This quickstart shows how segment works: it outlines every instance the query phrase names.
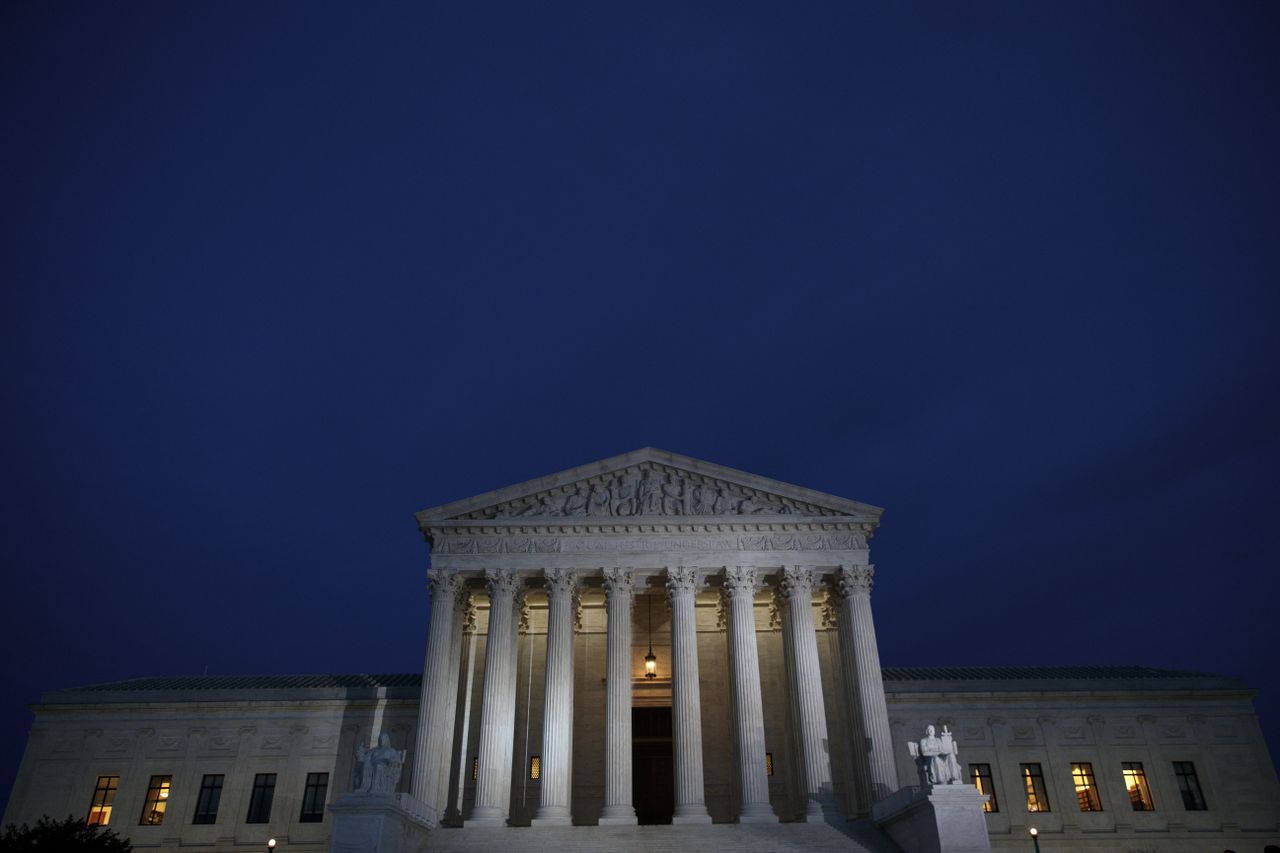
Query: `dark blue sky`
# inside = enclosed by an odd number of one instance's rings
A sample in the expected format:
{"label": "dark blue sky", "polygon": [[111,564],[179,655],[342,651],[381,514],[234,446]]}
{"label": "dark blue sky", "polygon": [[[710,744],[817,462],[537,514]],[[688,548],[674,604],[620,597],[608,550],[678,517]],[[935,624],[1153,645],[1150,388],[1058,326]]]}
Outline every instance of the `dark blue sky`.
{"label": "dark blue sky", "polygon": [[[0,356],[3,366],[0,646],[0,800],[7,796],[39,693],[96,681],[167,674],[411,671],[422,665],[426,556],[413,511],[648,444],[887,507],[874,547],[876,614],[885,664],[1147,663],[1240,675],[1258,689],[1264,728],[1280,730],[1274,536],[1280,468],[1278,9],[1267,3],[888,4],[550,5],[87,4],[16,2],[0,5]],[[922,600],[951,602],[924,620]]]}

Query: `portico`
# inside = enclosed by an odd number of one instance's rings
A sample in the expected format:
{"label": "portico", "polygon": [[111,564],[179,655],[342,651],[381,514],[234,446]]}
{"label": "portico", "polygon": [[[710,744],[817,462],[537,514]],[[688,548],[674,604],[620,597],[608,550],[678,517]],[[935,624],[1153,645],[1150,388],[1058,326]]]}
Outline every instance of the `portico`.
{"label": "portico", "polygon": [[[879,508],[649,448],[421,512],[418,523],[431,546],[431,616],[410,790],[430,822],[471,827],[636,824],[634,707],[670,706],[671,823],[827,821],[866,816],[873,801],[898,787],[869,599],[873,571],[867,542],[879,522]],[[648,642],[659,649],[660,678],[645,679],[642,655]]]}

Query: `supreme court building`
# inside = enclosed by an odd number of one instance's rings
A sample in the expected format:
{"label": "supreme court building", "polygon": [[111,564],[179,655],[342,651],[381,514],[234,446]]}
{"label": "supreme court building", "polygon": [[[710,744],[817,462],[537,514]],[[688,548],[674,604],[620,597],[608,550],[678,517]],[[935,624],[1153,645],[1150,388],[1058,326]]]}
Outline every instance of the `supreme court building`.
{"label": "supreme court building", "polygon": [[[882,514],[878,507],[648,448],[417,513],[431,552],[429,630],[423,671],[404,675],[146,678],[48,693],[39,704],[5,823],[76,813],[120,831],[139,849],[244,849],[276,837],[279,850],[480,850],[508,844],[530,849],[658,849],[709,848],[903,851],[934,849],[893,822],[929,791],[906,747],[930,724],[954,737],[983,844],[997,850],[1030,850],[1032,826],[1046,851],[1270,852],[1280,841],[1280,789],[1246,687],[1232,678],[1142,667],[906,668],[881,666],[871,603],[873,582],[902,583],[891,566],[876,574],[868,545]],[[405,758],[386,810],[411,824],[394,844],[354,821],[353,769],[382,733]]]}

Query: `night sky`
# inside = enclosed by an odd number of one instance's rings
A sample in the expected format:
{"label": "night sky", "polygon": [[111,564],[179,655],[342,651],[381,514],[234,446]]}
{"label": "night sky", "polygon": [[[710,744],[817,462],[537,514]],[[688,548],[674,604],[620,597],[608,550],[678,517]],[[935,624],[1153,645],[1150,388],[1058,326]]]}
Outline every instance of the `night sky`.
{"label": "night sky", "polygon": [[426,636],[428,555],[412,512],[648,444],[888,508],[871,552],[879,573],[873,602],[885,665],[1148,664],[1238,675],[1252,686],[1273,753],[1280,753],[1275,532],[1280,461],[1280,106],[1280,7],[1273,3],[608,4],[384,5],[9,2],[0,6],[0,357],[3,368],[0,534],[0,806],[7,798],[31,722],[26,706],[47,690],[146,675],[401,672],[419,670]]}

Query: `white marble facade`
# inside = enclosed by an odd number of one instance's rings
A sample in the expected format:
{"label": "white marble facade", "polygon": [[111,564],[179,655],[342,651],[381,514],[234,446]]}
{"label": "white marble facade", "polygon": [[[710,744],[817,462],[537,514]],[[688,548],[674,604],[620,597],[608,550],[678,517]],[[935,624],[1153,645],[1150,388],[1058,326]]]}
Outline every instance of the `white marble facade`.
{"label": "white marble facade", "polygon": [[[672,707],[674,824],[827,819],[867,815],[877,791],[896,791],[898,784],[869,603],[872,574],[868,545],[881,509],[653,449],[645,449],[417,514],[431,547],[432,625],[426,652],[415,766],[442,770],[414,773],[411,792],[440,823],[482,826],[588,823],[633,824],[631,712],[638,700]],[[524,775],[516,748],[521,612],[541,611],[527,629],[545,633],[542,670],[539,804],[531,818],[526,797],[514,814],[512,780]],[[761,634],[770,637],[763,657],[785,673],[783,726],[796,737],[787,753],[801,802],[777,809],[770,802]],[[716,797],[719,778],[709,780],[704,739],[706,706],[732,719],[733,794]],[[602,719],[573,710],[596,683],[573,689],[580,659],[592,654],[582,631],[604,633]],[[646,681],[640,655],[636,600],[652,614],[652,597],[659,598],[663,680]],[[824,603],[834,618],[846,662],[838,696],[823,689],[818,628]],[[841,758],[838,774],[830,750],[829,720],[851,712],[867,748]],[[463,664],[464,626],[477,603],[484,612],[483,640],[482,678],[476,679],[474,653]],[[598,735],[602,766],[599,779],[584,779],[571,760],[575,743]],[[475,768],[472,801],[457,799],[468,762]],[[475,692],[458,701],[459,679],[469,680]],[[526,687],[525,727],[533,712]],[[786,635],[777,643],[770,620]],[[724,684],[724,691],[709,692],[707,683]]]}

